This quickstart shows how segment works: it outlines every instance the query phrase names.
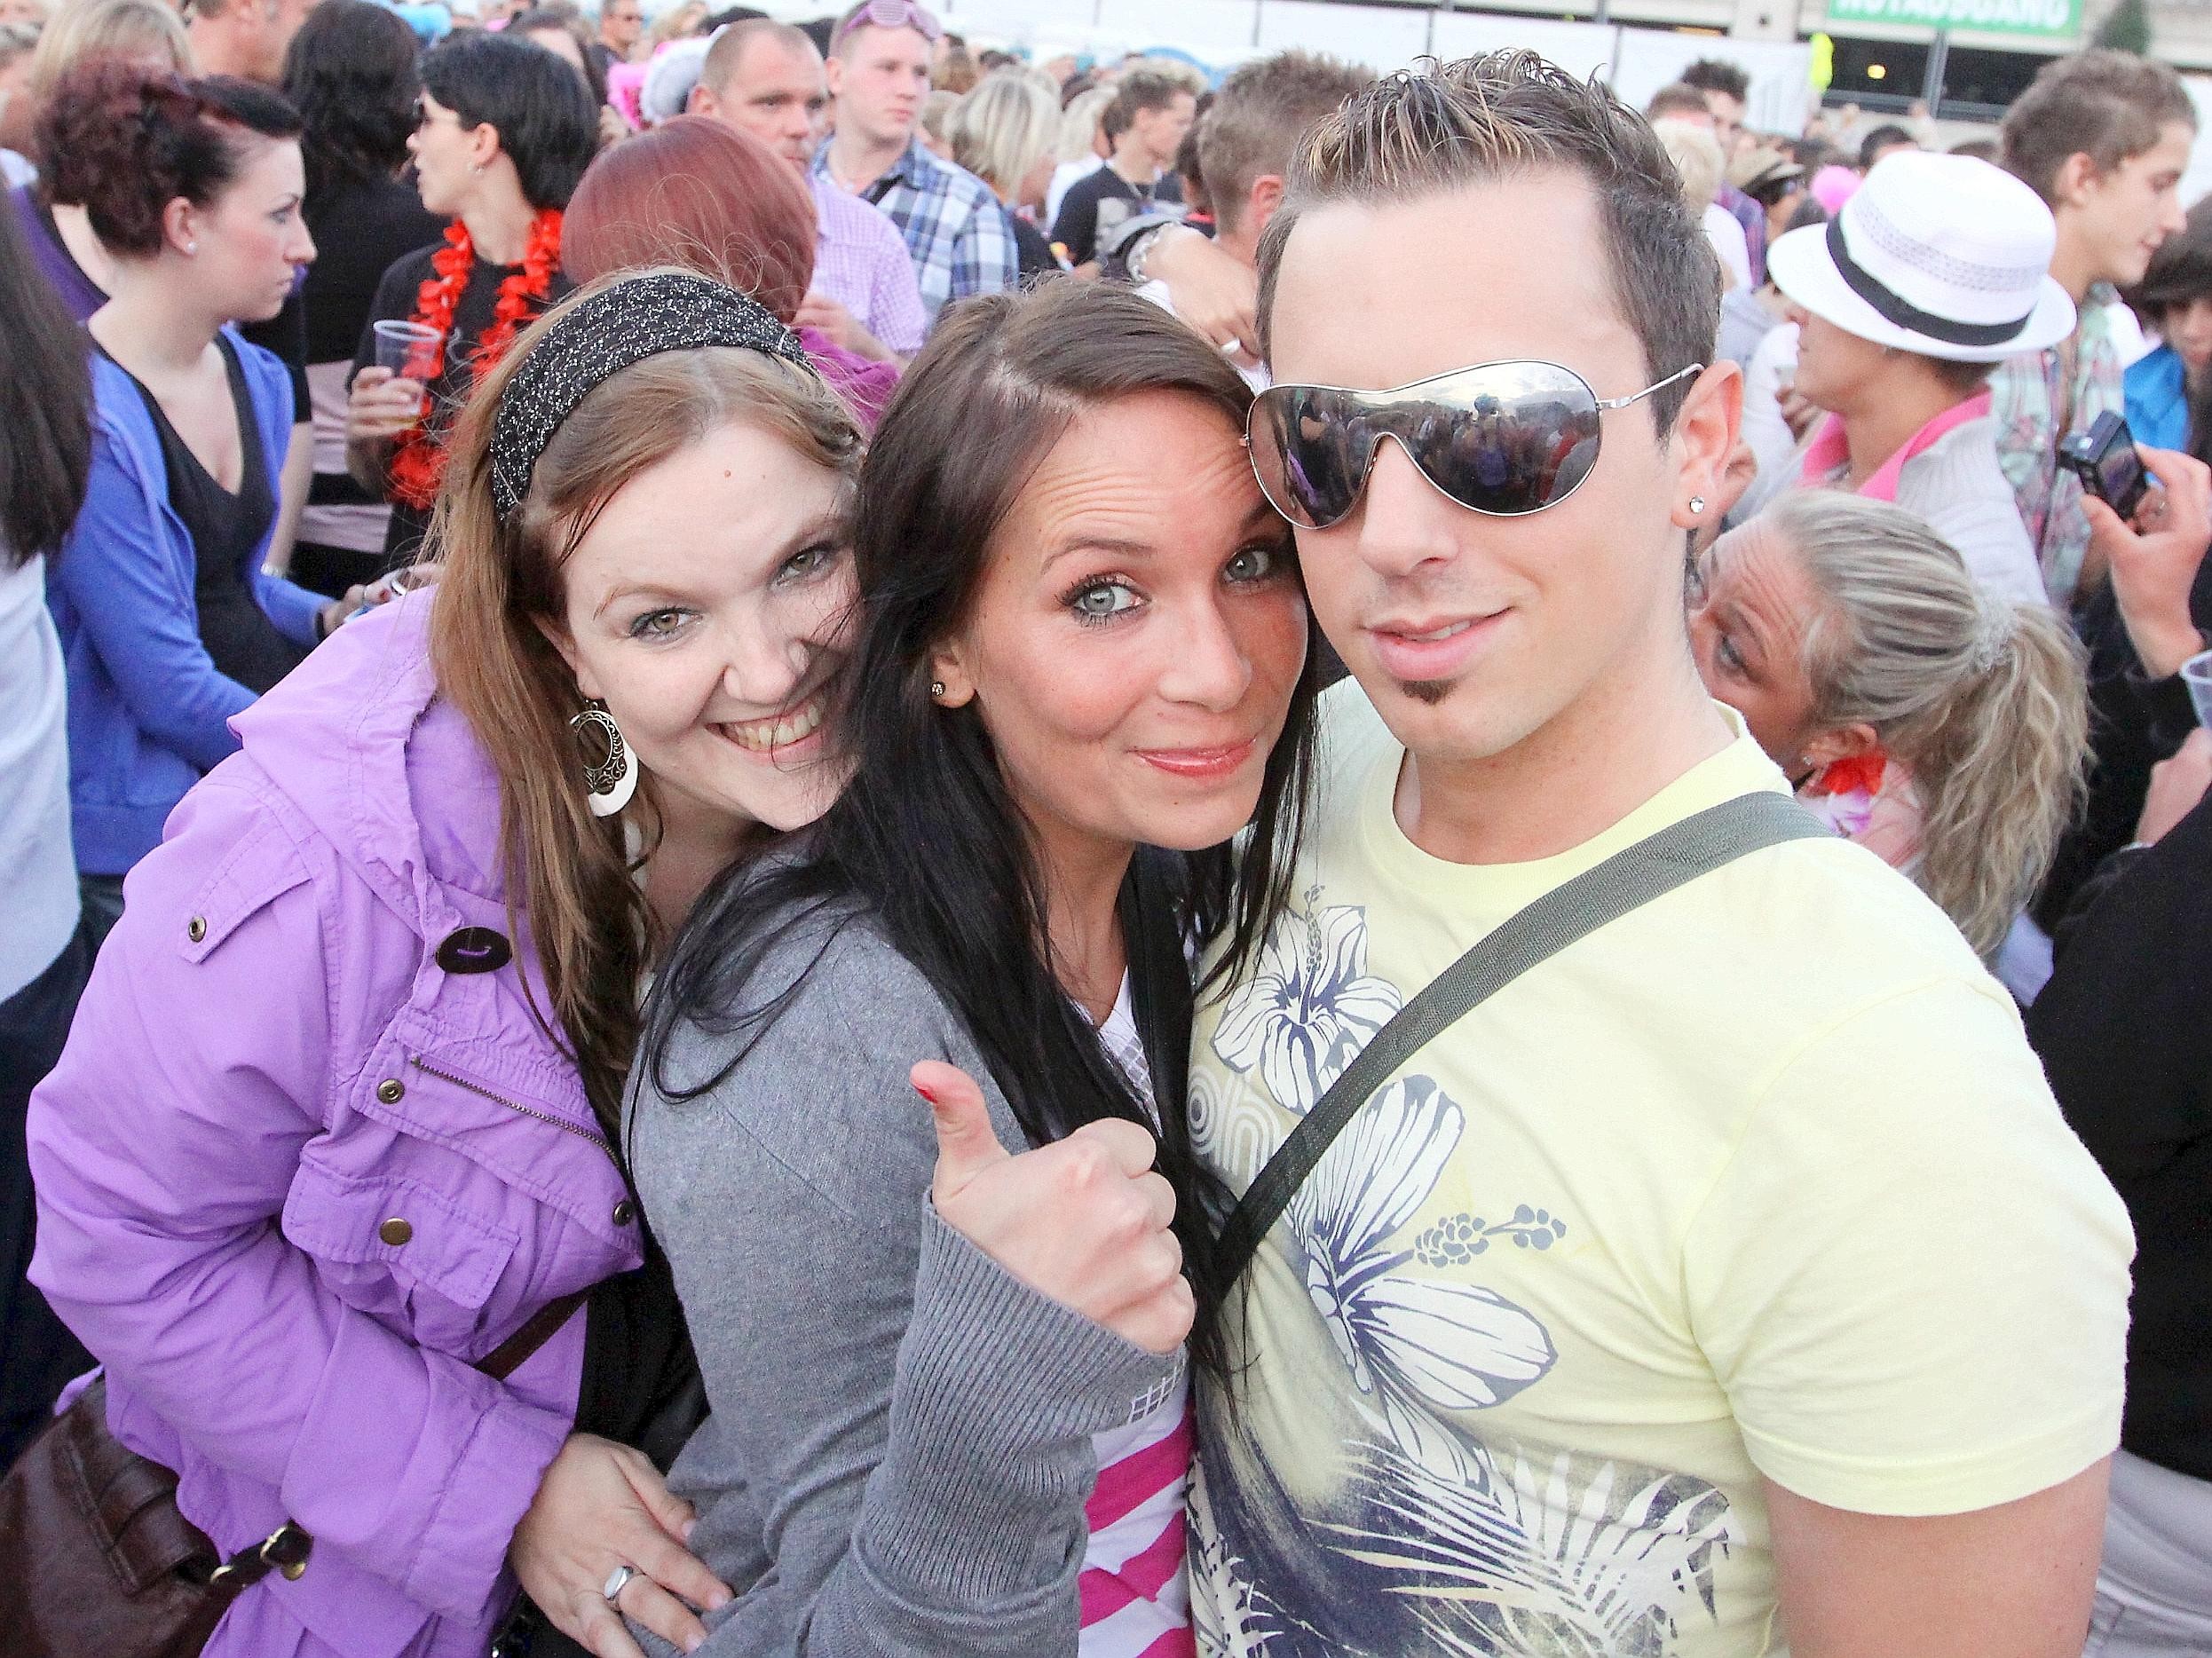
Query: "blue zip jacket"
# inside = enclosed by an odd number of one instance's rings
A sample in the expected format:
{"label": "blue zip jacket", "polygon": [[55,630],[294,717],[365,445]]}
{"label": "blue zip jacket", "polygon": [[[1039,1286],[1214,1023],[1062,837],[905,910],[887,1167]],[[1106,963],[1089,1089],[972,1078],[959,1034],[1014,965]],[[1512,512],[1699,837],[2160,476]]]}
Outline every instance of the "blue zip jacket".
{"label": "blue zip jacket", "polygon": [[2127,368],[2124,378],[2125,414],[2132,436],[2139,443],[2174,451],[2185,450],[2188,433],[2188,397],[2184,363],[2170,345],[2161,345]]}
{"label": "blue zip jacket", "polygon": [[[201,777],[240,746],[226,722],[257,700],[251,691],[217,671],[198,635],[194,542],[169,500],[166,470],[154,420],[129,375],[96,351],[90,357],[95,399],[93,457],[86,500],[59,559],[49,565],[48,602],[63,649],[67,678],[73,842],[80,873],[121,875],[157,844],[168,813]],[[280,476],[294,416],[292,388],[281,360],[224,329],[242,364],[273,490]],[[251,554],[243,573],[257,602],[285,636],[311,646],[321,596],[261,572],[277,515]]]}

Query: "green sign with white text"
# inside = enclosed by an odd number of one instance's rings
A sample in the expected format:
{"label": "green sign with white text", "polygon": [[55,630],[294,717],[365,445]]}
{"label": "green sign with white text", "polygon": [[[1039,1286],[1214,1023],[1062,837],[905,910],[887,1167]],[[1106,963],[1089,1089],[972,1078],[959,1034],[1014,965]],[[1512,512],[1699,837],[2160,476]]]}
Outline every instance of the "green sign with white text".
{"label": "green sign with white text", "polygon": [[2053,37],[2070,37],[2078,35],[2082,20],[2082,0],[1829,0],[1827,17],[1831,23],[1853,22],[1885,25],[1915,25],[1939,28]]}

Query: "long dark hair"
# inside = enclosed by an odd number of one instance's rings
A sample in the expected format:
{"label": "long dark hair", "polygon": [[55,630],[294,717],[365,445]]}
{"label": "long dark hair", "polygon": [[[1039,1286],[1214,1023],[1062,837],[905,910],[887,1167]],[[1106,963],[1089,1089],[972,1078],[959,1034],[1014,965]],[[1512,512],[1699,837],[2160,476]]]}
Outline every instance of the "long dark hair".
{"label": "long dark hair", "polygon": [[412,29],[390,9],[366,0],[326,0],[309,12],[288,50],[283,67],[282,87],[306,124],[303,145],[307,202],[318,209],[333,191],[345,185],[366,185],[393,178],[407,159],[407,140],[414,128],[415,99],[420,89],[417,42]]}
{"label": "long dark hair", "polygon": [[92,398],[84,339],[32,257],[16,213],[0,211],[0,336],[9,341],[7,373],[0,374],[0,568],[13,569],[38,554],[57,552],[83,502],[91,465]]}
{"label": "long dark hair", "polygon": [[[1240,431],[1252,394],[1218,351],[1128,290],[1067,282],[969,301],[948,315],[896,393],[863,466],[856,549],[861,612],[836,730],[855,767],[850,784],[792,859],[728,872],[694,911],[661,973],[642,1044],[653,1087],[670,1099],[692,1098],[719,1085],[791,996],[747,992],[764,959],[790,930],[854,903],[960,1015],[1031,1142],[1055,1141],[1086,1123],[1112,1117],[1148,1123],[1142,1105],[1051,970],[1043,875],[978,710],[939,708],[930,696],[931,655],[964,623],[983,583],[991,541],[1040,462],[1080,411],[1143,391],[1173,391],[1208,406]],[[1309,780],[1317,667],[1308,653],[1246,842],[1174,858],[1141,848],[1124,885],[1121,908],[1141,1021],[1149,994],[1189,1008],[1188,968],[1179,946],[1163,952],[1134,930],[1170,903],[1186,937],[1225,943],[1209,980],[1247,963],[1287,895]],[[1208,1214],[1219,1205],[1191,1148],[1181,1086],[1181,1054],[1154,1063],[1160,1169],[1178,1194],[1176,1226],[1200,1310],[1191,1349],[1200,1364],[1221,1364]],[[666,1062],[671,1036],[682,1023],[740,1038],[736,1056],[712,1078],[675,1082]]]}

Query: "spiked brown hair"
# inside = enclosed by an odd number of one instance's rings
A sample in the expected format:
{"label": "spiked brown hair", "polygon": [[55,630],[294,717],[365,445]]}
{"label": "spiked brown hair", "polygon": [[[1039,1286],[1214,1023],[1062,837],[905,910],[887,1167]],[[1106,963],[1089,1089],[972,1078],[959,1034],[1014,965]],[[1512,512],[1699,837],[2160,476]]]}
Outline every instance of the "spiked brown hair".
{"label": "spiked brown hair", "polygon": [[[1302,212],[1337,202],[1407,202],[1505,178],[1550,173],[1581,177],[1597,197],[1619,309],[1640,341],[1650,380],[1712,359],[1721,285],[1710,245],[1684,201],[1679,175],[1648,124],[1595,80],[1583,83],[1530,51],[1496,52],[1385,76],[1311,128],[1300,146],[1283,207],[1271,221],[1258,249],[1261,345],[1271,353],[1271,312],[1284,254]],[[1650,401],[1658,434],[1666,437],[1689,389],[1679,384],[1656,392]]]}

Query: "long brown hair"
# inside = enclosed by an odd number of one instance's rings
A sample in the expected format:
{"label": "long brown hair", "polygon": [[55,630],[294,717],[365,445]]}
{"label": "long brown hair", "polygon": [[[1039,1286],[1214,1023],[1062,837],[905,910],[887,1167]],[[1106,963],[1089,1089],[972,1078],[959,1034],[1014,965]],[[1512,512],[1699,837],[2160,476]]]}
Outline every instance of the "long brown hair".
{"label": "long brown hair", "polygon": [[644,850],[634,862],[619,817],[593,817],[570,721],[584,706],[571,671],[551,639],[566,628],[561,569],[608,501],[632,478],[730,423],[753,424],[849,483],[857,477],[863,438],[841,401],[809,372],[754,351],[713,349],[664,352],[612,375],[592,391],[545,447],[521,508],[502,520],[492,503],[489,449],[500,397],[510,378],[553,328],[586,298],[639,272],[592,283],[539,319],[480,386],[457,424],[431,538],[444,563],[431,622],[431,657],[441,692],[463,714],[500,777],[502,846],[511,933],[517,909],[528,920],[558,1030],[566,1037],[596,1112],[612,1135],[638,1025],[638,986],[660,942],[634,873],[659,838],[650,776],[640,792]]}

